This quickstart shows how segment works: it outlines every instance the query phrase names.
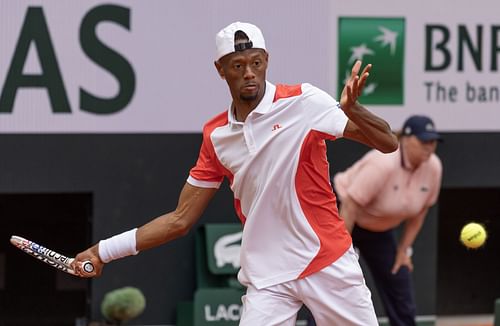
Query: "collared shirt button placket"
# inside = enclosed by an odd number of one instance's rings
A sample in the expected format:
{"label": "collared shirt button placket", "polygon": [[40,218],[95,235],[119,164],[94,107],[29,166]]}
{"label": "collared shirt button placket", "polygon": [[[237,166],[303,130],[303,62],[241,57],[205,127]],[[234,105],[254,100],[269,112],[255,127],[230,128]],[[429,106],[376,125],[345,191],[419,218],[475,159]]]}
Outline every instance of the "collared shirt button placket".
{"label": "collared shirt button placket", "polygon": [[243,131],[245,139],[245,144],[246,142],[248,150],[251,154],[252,153],[256,151],[255,141],[253,135],[252,129],[251,116],[248,116],[245,122],[243,127]]}

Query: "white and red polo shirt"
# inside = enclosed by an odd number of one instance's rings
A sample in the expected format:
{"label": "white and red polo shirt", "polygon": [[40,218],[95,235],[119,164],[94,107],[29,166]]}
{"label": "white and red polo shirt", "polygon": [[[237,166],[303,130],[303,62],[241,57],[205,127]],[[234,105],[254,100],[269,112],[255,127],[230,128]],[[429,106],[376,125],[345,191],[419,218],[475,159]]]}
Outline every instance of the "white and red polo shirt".
{"label": "white and red polo shirt", "polygon": [[204,126],[203,141],[198,160],[187,181],[197,187],[219,187],[224,177],[228,178],[233,191],[236,212],[244,225],[241,252],[241,268],[238,278],[244,284],[250,283],[259,289],[310,275],[333,263],[351,246],[351,238],[338,214],[335,197],[331,187],[325,140],[333,140],[342,136],[348,119],[335,100],[325,92],[309,84],[292,86],[266,83],[265,95],[259,104],[248,116],[244,123],[235,120],[231,109],[215,117]]}

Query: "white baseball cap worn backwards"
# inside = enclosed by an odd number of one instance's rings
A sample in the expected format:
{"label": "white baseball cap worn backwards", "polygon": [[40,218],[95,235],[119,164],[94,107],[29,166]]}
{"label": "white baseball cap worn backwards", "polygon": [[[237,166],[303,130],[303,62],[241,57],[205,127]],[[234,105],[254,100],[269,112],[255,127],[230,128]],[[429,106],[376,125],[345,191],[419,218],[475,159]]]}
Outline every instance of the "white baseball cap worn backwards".
{"label": "white baseball cap worn backwards", "polygon": [[[226,55],[237,51],[241,51],[252,48],[257,48],[266,50],[265,41],[261,30],[256,26],[250,23],[234,22],[221,30],[216,36],[216,52],[215,59],[216,61]],[[248,42],[235,44],[235,34],[237,31],[241,31],[245,33],[249,40]]]}

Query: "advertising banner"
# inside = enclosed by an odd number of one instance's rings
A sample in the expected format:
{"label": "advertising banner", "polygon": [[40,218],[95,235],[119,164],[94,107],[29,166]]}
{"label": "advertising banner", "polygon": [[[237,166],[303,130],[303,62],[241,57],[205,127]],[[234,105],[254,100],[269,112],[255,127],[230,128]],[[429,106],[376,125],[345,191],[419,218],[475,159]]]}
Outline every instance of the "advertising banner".
{"label": "advertising banner", "polygon": [[368,2],[361,5],[339,0],[333,7],[335,29],[333,46],[338,46],[337,84],[338,93],[349,64],[354,58],[375,64],[361,101],[385,118],[394,126],[400,126],[409,114],[425,114],[431,116],[440,130],[457,132],[472,131],[500,131],[500,21],[495,13],[500,4],[494,1],[480,1],[476,3],[446,0],[415,2],[384,1]]}
{"label": "advertising banner", "polygon": [[138,1],[33,1],[19,0],[0,2],[0,133],[174,133],[201,132],[203,123],[229,106],[230,98],[226,83],[217,74],[213,64],[215,34],[224,26],[237,20],[255,23],[263,30],[270,55],[268,78],[273,83],[312,83],[337,97],[354,61],[360,59],[374,66],[360,102],[389,121],[396,130],[410,114],[426,114],[433,118],[439,130],[457,132],[500,131],[500,21],[497,16],[500,6],[496,0],[481,0],[473,3],[449,0],[406,2],[388,0],[347,2],[339,0],[309,3],[282,1],[257,1],[254,6],[242,1],[162,0]]}

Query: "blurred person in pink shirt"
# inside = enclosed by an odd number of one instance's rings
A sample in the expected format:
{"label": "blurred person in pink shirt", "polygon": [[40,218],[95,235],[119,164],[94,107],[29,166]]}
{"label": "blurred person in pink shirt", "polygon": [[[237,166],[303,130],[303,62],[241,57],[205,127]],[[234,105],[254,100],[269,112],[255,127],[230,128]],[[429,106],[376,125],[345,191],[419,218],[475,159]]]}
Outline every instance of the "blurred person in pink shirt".
{"label": "blurred person in pink shirt", "polygon": [[[384,154],[376,150],[371,150],[344,172],[337,173],[334,178],[334,185],[340,204],[340,214],[345,220],[346,226],[352,235],[354,245],[359,251],[371,272],[387,315],[392,326],[415,326],[416,308],[411,277],[413,266],[411,257],[412,253],[412,245],[420,230],[429,209],[437,200],[441,184],[442,164],[435,152],[438,143],[441,139],[431,119],[425,116],[415,115],[406,120],[399,135],[399,150],[389,154]],[[398,242],[393,231],[403,222],[404,226]]]}

